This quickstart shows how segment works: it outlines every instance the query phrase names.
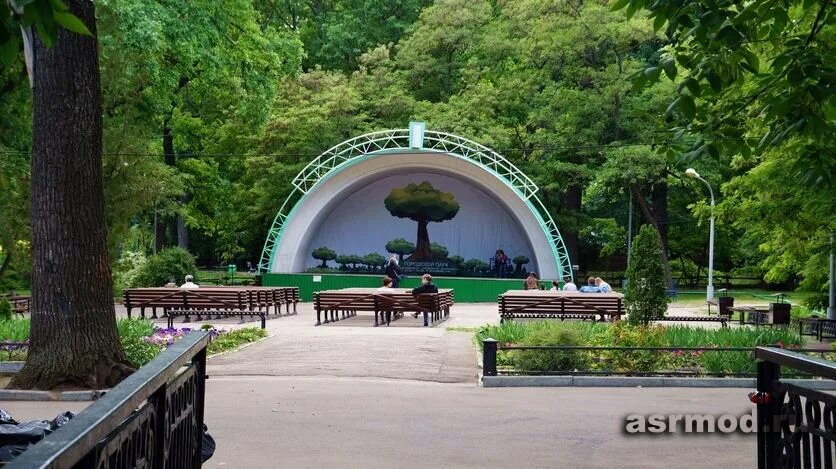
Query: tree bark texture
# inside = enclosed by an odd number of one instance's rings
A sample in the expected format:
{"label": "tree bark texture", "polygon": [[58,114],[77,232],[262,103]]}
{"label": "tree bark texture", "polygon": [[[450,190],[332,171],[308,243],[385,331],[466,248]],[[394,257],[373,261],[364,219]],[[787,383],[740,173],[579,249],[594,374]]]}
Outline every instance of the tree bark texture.
{"label": "tree bark texture", "polygon": [[[572,264],[581,266],[580,270],[584,271],[579,253],[579,237],[576,223],[571,229],[562,229],[561,234]],[[572,185],[567,188],[565,198],[565,206],[568,211],[572,213],[579,214],[582,208],[582,203],[583,187],[579,185]]]}
{"label": "tree bark texture", "polygon": [[636,184],[630,184],[629,188],[641,210],[644,218],[656,228],[660,243],[660,258],[665,276],[666,288],[670,289],[673,288],[673,282],[668,255],[667,244],[667,238],[663,239],[658,221],[647,201],[640,189]]}
{"label": "tree bark texture", "polygon": [[102,177],[102,142],[101,99],[94,3],[88,0],[66,1],[72,13],[81,19],[95,36],[91,37],[60,30],[56,45],[48,50],[36,35],[33,101],[33,140],[31,182],[32,264],[31,343],[26,365],[13,379],[11,386],[21,388],[52,389],[58,387],[106,388],[115,385],[132,371],[123,351],[117,334],[110,265],[107,248]]}

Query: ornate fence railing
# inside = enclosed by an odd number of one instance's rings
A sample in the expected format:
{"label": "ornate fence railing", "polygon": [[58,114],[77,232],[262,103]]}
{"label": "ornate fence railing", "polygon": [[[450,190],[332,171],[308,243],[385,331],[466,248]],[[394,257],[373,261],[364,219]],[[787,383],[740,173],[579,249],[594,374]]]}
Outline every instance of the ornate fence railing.
{"label": "ornate fence railing", "polygon": [[59,429],[28,449],[5,467],[12,468],[93,468],[98,469],[146,467],[151,468],[199,468],[201,464],[203,434],[206,361],[206,349],[210,336],[208,332],[194,331],[163,351],[159,356],[127,378]]}
{"label": "ornate fence railing", "polygon": [[807,356],[787,350],[759,346],[754,353],[758,361],[757,392],[750,394],[750,399],[757,404],[757,418],[758,432],[757,449],[759,469],[788,468],[833,468],[836,464],[836,396],[797,385],[782,382],[782,367],[827,379],[836,380],[836,363]]}

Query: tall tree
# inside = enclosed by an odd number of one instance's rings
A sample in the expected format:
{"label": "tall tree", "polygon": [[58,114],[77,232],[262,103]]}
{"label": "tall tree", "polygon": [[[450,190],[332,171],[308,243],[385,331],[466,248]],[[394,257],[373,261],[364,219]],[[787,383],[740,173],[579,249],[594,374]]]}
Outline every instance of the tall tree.
{"label": "tall tree", "polygon": [[32,303],[31,344],[25,367],[13,378],[12,387],[49,389],[63,384],[96,388],[112,387],[132,370],[120,345],[116,329],[104,207],[102,175],[102,130],[100,81],[94,3],[86,0],[68,1],[70,10],[92,32],[89,36],[60,30],[56,46],[47,48],[39,32],[34,37],[33,137],[31,198],[32,210]]}
{"label": "tall tree", "polygon": [[409,260],[423,260],[444,259],[446,254],[435,252],[431,244],[427,227],[430,222],[441,222],[454,218],[460,207],[453,194],[440,191],[426,181],[419,184],[410,183],[406,187],[393,189],[384,201],[386,209],[395,217],[410,219],[418,223],[417,236],[414,253],[410,256]]}

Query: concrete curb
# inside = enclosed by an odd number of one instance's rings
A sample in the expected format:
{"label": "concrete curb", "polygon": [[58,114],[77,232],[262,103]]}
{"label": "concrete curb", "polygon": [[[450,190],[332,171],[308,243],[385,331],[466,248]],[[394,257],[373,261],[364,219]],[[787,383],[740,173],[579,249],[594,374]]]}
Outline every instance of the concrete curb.
{"label": "concrete curb", "polygon": [[[596,376],[481,376],[482,387],[681,387],[704,388],[756,388],[756,380],[752,378],[714,378],[654,377]],[[789,379],[782,382],[803,386],[807,388],[821,390],[836,390],[836,381],[832,380],[798,379]]]}
{"label": "concrete curb", "polygon": [[7,361],[5,362],[0,362],[0,375],[16,374],[23,368],[25,361]]}
{"label": "concrete curb", "polygon": [[245,343],[234,349],[224,351],[209,355],[207,355],[207,360],[216,357],[237,352],[251,346],[259,343],[270,338],[276,335],[268,333],[268,335],[253,342],[249,342]]}
{"label": "concrete curb", "polygon": [[55,392],[51,391],[21,390],[0,389],[0,401],[70,401],[74,402],[91,401],[95,401],[105,394],[107,390],[92,390]]}

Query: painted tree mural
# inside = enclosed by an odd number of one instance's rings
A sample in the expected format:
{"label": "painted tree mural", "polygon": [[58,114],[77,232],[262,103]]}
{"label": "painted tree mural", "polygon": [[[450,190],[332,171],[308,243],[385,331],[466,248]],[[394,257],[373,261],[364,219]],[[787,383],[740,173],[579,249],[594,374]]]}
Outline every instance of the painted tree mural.
{"label": "painted tree mural", "polygon": [[385,208],[394,216],[400,218],[408,218],[418,223],[417,238],[415,252],[407,259],[418,261],[443,259],[444,257],[432,250],[427,227],[430,222],[441,222],[454,218],[460,207],[453,194],[436,189],[429,182],[425,181],[418,185],[411,183],[405,187],[393,189],[389,196],[384,200]]}
{"label": "painted tree mural", "polygon": [[402,238],[399,238],[388,242],[385,247],[386,247],[387,252],[397,254],[399,258],[399,263],[403,263],[403,256],[405,255],[412,254],[416,249],[413,243],[409,242]]}

